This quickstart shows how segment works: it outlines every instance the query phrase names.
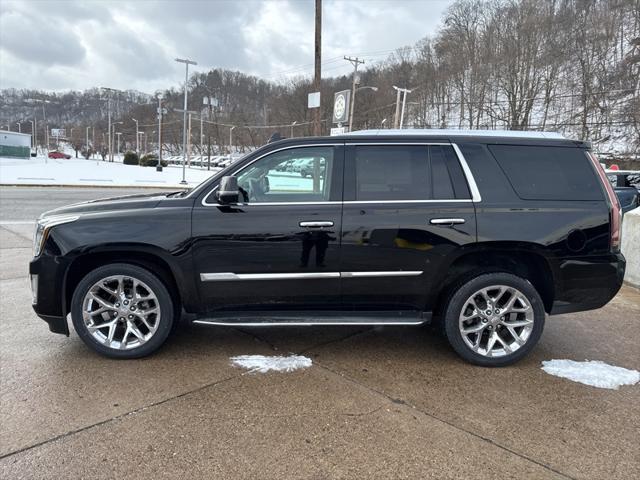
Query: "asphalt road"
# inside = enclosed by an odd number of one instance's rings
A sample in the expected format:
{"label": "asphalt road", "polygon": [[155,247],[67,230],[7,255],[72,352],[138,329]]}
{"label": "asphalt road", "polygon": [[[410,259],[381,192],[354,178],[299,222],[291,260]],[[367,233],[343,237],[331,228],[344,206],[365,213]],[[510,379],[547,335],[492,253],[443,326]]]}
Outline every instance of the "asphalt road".
{"label": "asphalt road", "polygon": [[[0,230],[0,478],[22,479],[203,478],[387,479],[406,478],[547,478],[636,479],[640,470],[638,427],[640,420],[640,385],[605,391],[548,375],[540,369],[542,359],[598,359],[618,366],[640,369],[640,291],[626,286],[610,304],[598,311],[551,317],[538,347],[521,363],[504,369],[484,369],[461,362],[439,336],[424,328],[308,328],[266,330],[183,326],[160,352],[145,360],[111,361],[89,351],[73,331],[69,338],[49,333],[45,323],[33,314],[26,275],[31,253],[32,226],[24,222],[57,204],[121,192],[49,189],[0,189],[2,219]],[[281,355],[295,352],[314,359],[311,368],[290,373],[249,374],[230,365],[230,356],[248,354]]]}

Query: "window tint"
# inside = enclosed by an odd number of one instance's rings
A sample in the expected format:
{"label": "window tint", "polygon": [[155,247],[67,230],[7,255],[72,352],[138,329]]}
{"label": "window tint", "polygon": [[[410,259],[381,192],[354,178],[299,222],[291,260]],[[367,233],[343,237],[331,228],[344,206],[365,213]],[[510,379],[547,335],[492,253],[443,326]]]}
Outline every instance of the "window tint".
{"label": "window tint", "polygon": [[268,155],[250,165],[238,175],[238,185],[245,191],[243,201],[251,203],[286,202],[328,201],[333,163],[333,147],[310,147],[285,150]]}
{"label": "window tint", "polygon": [[508,178],[520,198],[533,200],[537,199],[548,200],[601,200],[603,195],[601,187],[595,175],[583,150],[578,148],[564,147],[494,145],[489,148]]}
{"label": "window tint", "polygon": [[452,147],[446,146],[400,145],[396,146],[356,146],[356,200],[382,201],[391,200],[466,199],[470,198],[469,190],[461,167]]}
{"label": "window tint", "polygon": [[422,200],[431,198],[429,169],[427,149],[423,146],[403,146],[356,146],[356,200],[382,200]]}

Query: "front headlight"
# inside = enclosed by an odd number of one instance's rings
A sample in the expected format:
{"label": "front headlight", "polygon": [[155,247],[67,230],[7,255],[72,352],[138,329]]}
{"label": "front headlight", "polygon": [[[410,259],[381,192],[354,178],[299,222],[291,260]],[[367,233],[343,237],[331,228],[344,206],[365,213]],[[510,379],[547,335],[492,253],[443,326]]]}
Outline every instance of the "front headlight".
{"label": "front headlight", "polygon": [[54,217],[46,218],[37,222],[34,234],[33,253],[34,257],[39,256],[41,252],[51,229],[54,226],[75,221],[80,217],[77,216],[70,217]]}

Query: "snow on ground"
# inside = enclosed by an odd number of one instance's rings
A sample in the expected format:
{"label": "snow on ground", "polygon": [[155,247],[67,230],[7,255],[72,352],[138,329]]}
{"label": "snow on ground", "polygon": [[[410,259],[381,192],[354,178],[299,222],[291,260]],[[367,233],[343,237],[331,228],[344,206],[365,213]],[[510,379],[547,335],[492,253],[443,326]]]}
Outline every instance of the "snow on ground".
{"label": "snow on ground", "polygon": [[612,389],[616,390],[623,385],[633,385],[640,382],[640,372],[607,364],[601,361],[589,361],[579,362],[571,360],[561,359],[563,360],[551,360],[542,362],[542,370],[549,374],[599,388]]}
{"label": "snow on ground", "polygon": [[[135,165],[126,165],[116,162],[107,162],[100,160],[87,160],[83,158],[61,159],[51,159],[41,156],[28,159],[21,159],[0,157],[0,184],[9,185],[64,185],[138,187],[162,187],[181,188],[180,182],[182,178],[182,167],[172,165],[164,168],[162,172],[157,172],[155,167],[143,167]],[[217,168],[210,170],[192,167],[186,169],[186,180],[190,186],[195,186],[220,170]]]}
{"label": "snow on ground", "polygon": [[284,372],[290,372],[299,369],[307,368],[312,365],[312,361],[309,357],[295,355],[285,356],[242,355],[230,358],[231,364],[235,366],[247,369],[251,372],[265,373],[269,371]]}

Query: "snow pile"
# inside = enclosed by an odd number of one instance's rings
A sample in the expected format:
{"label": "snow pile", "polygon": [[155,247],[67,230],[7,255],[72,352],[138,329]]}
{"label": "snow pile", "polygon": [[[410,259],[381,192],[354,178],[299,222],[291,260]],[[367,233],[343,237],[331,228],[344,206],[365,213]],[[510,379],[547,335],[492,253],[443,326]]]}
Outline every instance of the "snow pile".
{"label": "snow pile", "polygon": [[[71,159],[48,159],[44,157],[38,157],[27,159],[13,159],[0,157],[0,184],[11,185],[64,185],[138,187],[166,187],[177,188],[184,187],[179,183],[182,179],[182,166],[169,166],[164,168],[162,172],[157,172],[154,167],[143,167],[135,165],[127,165],[117,162],[105,162],[101,160]],[[219,167],[211,170],[190,167],[186,169],[186,180],[190,186],[195,186],[219,171]]]}
{"label": "snow pile", "polygon": [[309,357],[294,355],[286,356],[241,355],[230,358],[232,365],[250,370],[252,372],[265,373],[270,371],[283,372],[290,372],[296,370],[311,367],[312,361]]}
{"label": "snow pile", "polygon": [[607,364],[601,361],[589,361],[579,362],[571,360],[561,359],[563,360],[551,360],[542,362],[542,370],[549,374],[599,388],[612,389],[616,390],[622,385],[634,385],[640,381],[640,372]]}

